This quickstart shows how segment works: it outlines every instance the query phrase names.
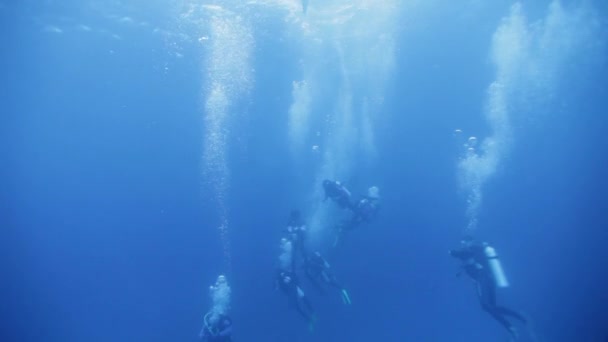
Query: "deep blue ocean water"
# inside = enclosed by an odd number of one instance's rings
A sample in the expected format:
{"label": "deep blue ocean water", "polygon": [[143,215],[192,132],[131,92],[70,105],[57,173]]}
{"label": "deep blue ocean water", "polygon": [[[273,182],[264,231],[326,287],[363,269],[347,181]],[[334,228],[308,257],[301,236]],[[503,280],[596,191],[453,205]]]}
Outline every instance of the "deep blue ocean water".
{"label": "deep blue ocean water", "polygon": [[[310,1],[304,15],[299,1],[21,1],[0,2],[2,94],[0,188],[1,341],[196,341],[204,315],[213,305],[207,289],[223,273],[232,288],[230,303],[236,341],[508,341],[508,334],[480,308],[472,281],[456,276],[459,264],[448,255],[473,221],[473,235],[496,246],[512,286],[499,292],[499,302],[525,312],[532,320],[529,335],[523,327],[520,341],[606,341],[608,337],[608,180],[608,114],[608,6],[602,1],[537,1],[533,4],[501,1]],[[349,291],[353,305],[343,305],[337,293],[318,294],[302,280],[319,318],[313,333],[274,287],[281,233],[291,209],[301,210],[310,230],[309,242],[327,255],[337,276]],[[381,209],[376,220],[351,232],[342,245],[332,249],[332,226],[344,215],[321,196],[321,179],[339,179],[359,197],[373,184],[381,189]]]}

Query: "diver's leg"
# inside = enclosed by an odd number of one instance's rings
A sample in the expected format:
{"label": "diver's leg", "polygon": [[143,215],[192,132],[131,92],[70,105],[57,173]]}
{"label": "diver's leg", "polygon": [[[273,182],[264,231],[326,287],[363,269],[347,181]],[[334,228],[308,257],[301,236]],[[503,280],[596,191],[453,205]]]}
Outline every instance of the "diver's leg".
{"label": "diver's leg", "polygon": [[484,278],[483,285],[486,296],[487,303],[491,306],[495,308],[497,307],[496,298],[496,288],[494,283],[493,280],[489,279],[489,276],[485,277]]}
{"label": "diver's leg", "polygon": [[336,277],[332,274],[327,274],[327,272],[323,272],[325,282],[329,285],[340,290],[344,289],[343,288],[343,286],[337,281]]}
{"label": "diver's leg", "polygon": [[325,280],[331,286],[339,290],[340,292],[341,297],[344,304],[351,304],[351,300],[349,295],[347,291],[337,280],[334,274],[328,274],[325,271],[326,275]]}
{"label": "diver's leg", "polygon": [[304,237],[302,236],[301,236],[299,241],[300,241],[299,245],[301,246],[299,248],[302,259],[303,260],[307,260],[308,256],[308,255],[304,241]]}
{"label": "diver's leg", "polygon": [[[311,306],[307,299],[299,289],[298,287],[298,293],[296,298],[295,299],[295,303],[296,309],[301,316],[308,321],[311,321],[313,317],[313,311]],[[302,295],[299,294],[302,293]]]}
{"label": "diver's leg", "polygon": [[289,297],[290,301],[289,299],[290,304],[294,306],[296,310],[304,319],[309,320],[310,320],[310,316],[307,313],[302,307],[301,302],[301,293],[303,293],[299,287],[296,287],[295,291],[291,292]]}
{"label": "diver's leg", "polygon": [[512,317],[518,320],[523,323],[527,323],[527,319],[519,313],[513,310],[501,306],[497,306],[496,309],[500,314]]}
{"label": "diver's leg", "polygon": [[323,288],[317,281],[315,277],[307,271],[305,273],[310,282],[317,291],[321,294],[325,294],[325,290]]}
{"label": "diver's leg", "polygon": [[291,250],[291,270],[292,272],[296,272],[296,256],[297,252],[296,250],[298,246],[297,247],[297,243]]}
{"label": "diver's leg", "polygon": [[343,221],[335,226],[336,233],[333,245],[334,248],[338,247],[338,245],[341,245],[344,238],[346,221]]}
{"label": "diver's leg", "polygon": [[316,316],[313,308],[307,297],[304,294],[298,286],[298,310],[300,313],[306,320],[308,324],[308,328],[311,333],[314,329],[314,325],[316,320]]}
{"label": "diver's leg", "polygon": [[495,302],[495,292],[491,282],[479,281],[477,283],[477,293],[483,310],[489,314],[499,323],[504,327],[513,335],[514,331],[512,326],[510,322],[498,311]]}
{"label": "diver's leg", "polygon": [[307,297],[303,297],[302,300],[303,303],[307,311],[310,315],[312,315],[314,314],[314,310],[310,302]]}
{"label": "diver's leg", "polygon": [[308,299],[305,295],[303,291],[298,287],[298,289],[297,287],[299,303],[300,303],[303,305],[304,309],[306,309],[310,316],[314,314],[314,310]]}
{"label": "diver's leg", "polygon": [[296,305],[296,309],[298,312],[305,320],[310,321],[312,318],[307,312],[304,308],[302,308],[298,301],[298,304]]}
{"label": "diver's leg", "polygon": [[512,324],[501,314],[497,311],[495,307],[484,307],[484,310],[488,313],[497,321],[504,327],[511,332],[513,329]]}

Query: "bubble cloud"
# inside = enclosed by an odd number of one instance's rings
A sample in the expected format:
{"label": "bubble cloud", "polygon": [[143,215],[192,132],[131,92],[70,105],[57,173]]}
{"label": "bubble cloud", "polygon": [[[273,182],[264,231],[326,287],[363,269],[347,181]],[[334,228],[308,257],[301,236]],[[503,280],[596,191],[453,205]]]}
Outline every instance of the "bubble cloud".
{"label": "bubble cloud", "polygon": [[575,56],[576,44],[584,44],[590,31],[588,23],[593,21],[587,20],[584,8],[564,9],[557,0],[550,4],[545,18],[537,22],[528,23],[521,4],[517,3],[512,6],[508,15],[502,21],[493,35],[490,55],[496,71],[494,80],[487,88],[484,116],[492,132],[479,143],[475,137],[470,137],[465,146],[465,151],[458,164],[458,174],[461,186],[467,197],[467,207],[466,212],[468,223],[465,232],[470,233],[477,228],[479,211],[482,203],[484,186],[496,173],[514,142],[512,121],[517,118],[519,110],[516,103],[524,103],[528,106],[534,106],[535,102],[528,99],[550,98],[551,92],[555,87],[567,61]]}

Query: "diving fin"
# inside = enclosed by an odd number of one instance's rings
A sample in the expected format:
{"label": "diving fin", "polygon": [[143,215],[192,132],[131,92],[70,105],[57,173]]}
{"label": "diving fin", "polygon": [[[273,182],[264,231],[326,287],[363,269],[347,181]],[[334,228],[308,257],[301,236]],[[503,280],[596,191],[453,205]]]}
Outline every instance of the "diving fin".
{"label": "diving fin", "polygon": [[314,332],[314,326],[317,319],[317,316],[314,314],[313,314],[310,319],[308,323],[308,329],[310,333]]}
{"label": "diving fin", "polygon": [[352,303],[348,294],[348,292],[344,289],[342,289],[341,292],[342,299],[344,303],[345,304],[349,305],[352,304]]}

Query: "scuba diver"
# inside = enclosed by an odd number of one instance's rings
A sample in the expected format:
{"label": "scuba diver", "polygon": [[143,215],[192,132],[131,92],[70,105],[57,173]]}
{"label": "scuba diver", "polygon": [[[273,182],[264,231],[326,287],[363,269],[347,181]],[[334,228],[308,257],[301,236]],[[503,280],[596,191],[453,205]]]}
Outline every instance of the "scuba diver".
{"label": "scuba diver", "polygon": [[323,286],[319,283],[322,282],[339,290],[344,304],[351,304],[351,301],[347,291],[337,280],[335,274],[330,270],[331,266],[323,256],[318,252],[314,252],[306,259],[304,266],[305,274],[312,284],[322,293],[324,293]]}
{"label": "scuba diver", "polygon": [[343,221],[337,225],[337,231],[338,231],[334,245],[335,246],[339,244],[346,232],[352,230],[361,224],[365,223],[369,223],[373,221],[377,215],[379,208],[379,189],[377,186],[373,186],[368,189],[367,195],[362,197],[352,208],[353,213],[351,218]]}
{"label": "scuba diver", "polygon": [[299,285],[297,277],[295,273],[291,271],[280,270],[277,272],[276,287],[286,294],[289,300],[290,304],[294,305],[299,314],[305,319],[306,319],[309,325],[309,330],[312,331],[314,327],[314,323],[316,320],[316,316],[313,308],[305,294]]}
{"label": "scuba diver", "polygon": [[227,315],[230,305],[230,298],[231,290],[226,278],[224,275],[219,275],[215,284],[209,287],[210,296],[213,302],[212,308],[204,317],[204,324],[199,334],[200,340],[206,342],[228,342],[232,341],[231,337],[232,333],[232,319]]}
{"label": "scuba diver", "polygon": [[328,197],[337,204],[343,209],[347,209],[354,210],[354,206],[351,201],[351,192],[338,181],[324,180],[322,184],[324,189],[325,195],[325,201]]}
{"label": "scuba diver", "polygon": [[210,312],[205,315],[204,320],[204,325],[199,335],[200,341],[209,342],[232,342],[231,334],[232,336],[232,321],[230,317],[226,315],[222,314],[217,314]]}
{"label": "scuba diver", "polygon": [[517,331],[513,325],[507,320],[506,316],[514,318],[525,324],[527,321],[522,315],[513,310],[497,305],[496,300],[496,287],[508,287],[509,285],[494,249],[486,243],[479,243],[474,241],[472,237],[467,236],[462,240],[463,247],[456,250],[450,250],[449,255],[462,261],[462,268],[476,284],[478,297],[483,310],[489,314],[504,327],[508,330],[514,340],[518,337]]}
{"label": "scuba diver", "polygon": [[292,269],[295,269],[295,255],[299,253],[304,261],[307,256],[305,245],[306,225],[301,216],[300,212],[297,210],[293,210],[290,214],[287,224],[284,230],[284,232],[291,243],[293,247],[292,258]]}
{"label": "scuba diver", "polygon": [[353,212],[353,216],[351,222],[355,225],[362,223],[368,223],[372,221],[377,215],[378,210],[379,206],[379,187],[373,186],[368,189],[367,195],[362,197],[357,203],[354,207]]}

